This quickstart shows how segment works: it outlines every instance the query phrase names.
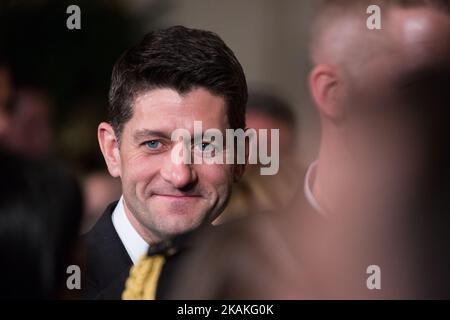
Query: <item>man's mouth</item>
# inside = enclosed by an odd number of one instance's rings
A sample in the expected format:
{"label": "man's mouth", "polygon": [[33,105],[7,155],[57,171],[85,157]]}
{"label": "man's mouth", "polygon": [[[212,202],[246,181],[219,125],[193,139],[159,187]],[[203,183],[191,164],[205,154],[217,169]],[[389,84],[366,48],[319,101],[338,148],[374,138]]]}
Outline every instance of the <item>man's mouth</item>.
{"label": "man's mouth", "polygon": [[199,195],[195,195],[177,194],[156,194],[152,195],[155,197],[159,197],[168,199],[179,200],[185,200],[198,199],[202,197]]}

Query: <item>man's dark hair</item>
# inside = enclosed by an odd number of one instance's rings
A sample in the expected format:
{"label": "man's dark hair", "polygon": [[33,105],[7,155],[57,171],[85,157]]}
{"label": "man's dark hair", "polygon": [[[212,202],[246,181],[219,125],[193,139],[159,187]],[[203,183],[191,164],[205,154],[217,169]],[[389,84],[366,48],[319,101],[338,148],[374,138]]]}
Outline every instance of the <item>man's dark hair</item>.
{"label": "man's dark hair", "polygon": [[132,105],[137,96],[145,91],[157,88],[171,88],[181,94],[190,92],[194,88],[203,87],[213,94],[224,98],[226,104],[229,124],[232,129],[245,128],[245,108],[247,100],[247,86],[245,77],[242,67],[229,47],[214,33],[207,31],[187,28],[182,26],[175,26],[167,29],[153,31],[145,35],[141,42],[124,52],[115,64],[112,73],[111,85],[109,95],[109,119],[119,140],[124,125],[132,116],[133,112]]}

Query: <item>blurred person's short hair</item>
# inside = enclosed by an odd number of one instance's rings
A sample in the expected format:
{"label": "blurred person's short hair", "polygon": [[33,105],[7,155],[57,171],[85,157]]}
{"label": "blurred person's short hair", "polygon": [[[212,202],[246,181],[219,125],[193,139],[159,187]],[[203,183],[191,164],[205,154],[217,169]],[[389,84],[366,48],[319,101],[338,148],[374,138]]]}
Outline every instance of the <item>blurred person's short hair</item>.
{"label": "blurred person's short hair", "polygon": [[250,91],[248,99],[247,108],[247,112],[252,112],[264,114],[273,119],[281,122],[291,129],[295,132],[297,130],[298,124],[297,117],[295,113],[293,108],[286,100],[279,96],[271,93],[265,93],[257,91]]}
{"label": "blurred person's short hair", "polygon": [[247,100],[247,88],[245,76],[242,67],[229,47],[214,33],[207,31],[187,28],[180,26],[175,26],[167,29],[153,31],[145,35],[141,42],[126,51],[118,60],[113,69],[109,97],[109,119],[119,139],[123,126],[132,116],[132,105],[137,96],[146,91],[157,88],[171,88],[181,94],[186,93],[197,87],[203,87],[213,94],[223,97],[227,105],[228,122],[233,129],[245,127],[245,108]]}
{"label": "blurred person's short hair", "polygon": [[440,11],[450,14],[450,0],[320,0],[314,3],[312,23],[310,34],[310,50],[312,55],[314,55],[314,48],[324,29],[330,27],[333,23],[334,19],[339,18],[346,19],[346,14],[358,12],[362,17],[366,17],[366,9],[371,5],[379,5],[382,12],[384,12],[392,8],[410,8],[427,7],[434,8]]}
{"label": "blurred person's short hair", "polygon": [[378,5],[383,12],[383,9],[398,8],[406,8],[429,7],[436,8],[450,13],[450,0],[320,0],[314,3],[314,11],[315,15],[314,18],[317,18],[325,16],[329,18],[332,14],[336,14],[363,9],[362,12],[363,16],[366,12],[365,9],[371,5]]}

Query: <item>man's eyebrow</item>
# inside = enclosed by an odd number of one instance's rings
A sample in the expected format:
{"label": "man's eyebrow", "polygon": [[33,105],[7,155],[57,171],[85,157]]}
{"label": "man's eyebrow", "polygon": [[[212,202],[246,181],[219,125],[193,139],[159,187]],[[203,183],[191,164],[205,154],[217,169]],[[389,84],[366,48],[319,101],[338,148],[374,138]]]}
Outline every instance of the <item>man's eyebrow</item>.
{"label": "man's eyebrow", "polygon": [[165,132],[157,130],[141,129],[136,131],[135,131],[133,135],[133,139],[136,141],[139,141],[143,139],[152,138],[161,138],[170,139],[170,135],[169,135]]}

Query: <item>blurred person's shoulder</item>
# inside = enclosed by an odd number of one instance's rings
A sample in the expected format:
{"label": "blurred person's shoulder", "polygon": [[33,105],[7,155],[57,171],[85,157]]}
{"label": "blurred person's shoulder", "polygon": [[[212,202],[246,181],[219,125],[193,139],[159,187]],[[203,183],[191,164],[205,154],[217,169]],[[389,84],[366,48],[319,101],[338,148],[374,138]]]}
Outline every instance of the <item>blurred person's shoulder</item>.
{"label": "blurred person's shoulder", "polygon": [[[170,288],[166,297],[178,299],[187,298],[191,299],[264,298],[293,296],[292,292],[281,288],[296,288],[301,285],[295,285],[291,282],[297,275],[300,263],[297,245],[300,240],[298,235],[300,231],[299,224],[305,221],[321,220],[308,204],[302,193],[299,193],[295,201],[285,208],[280,208],[277,212],[269,211],[260,212],[211,228],[195,231],[190,237],[190,250],[184,252],[184,258],[177,261],[177,273],[173,275],[172,281],[166,286]],[[267,292],[266,288],[273,288],[274,292]]]}

